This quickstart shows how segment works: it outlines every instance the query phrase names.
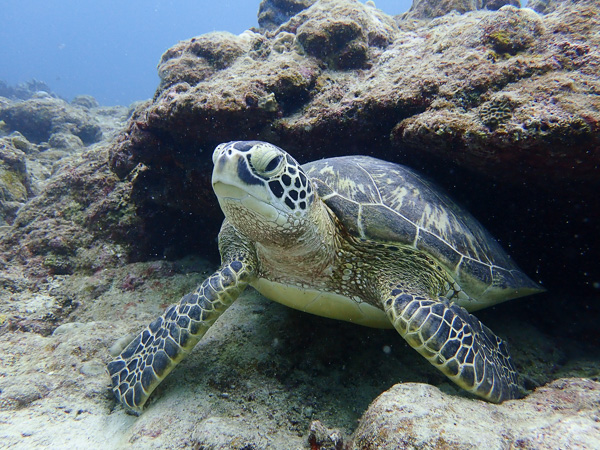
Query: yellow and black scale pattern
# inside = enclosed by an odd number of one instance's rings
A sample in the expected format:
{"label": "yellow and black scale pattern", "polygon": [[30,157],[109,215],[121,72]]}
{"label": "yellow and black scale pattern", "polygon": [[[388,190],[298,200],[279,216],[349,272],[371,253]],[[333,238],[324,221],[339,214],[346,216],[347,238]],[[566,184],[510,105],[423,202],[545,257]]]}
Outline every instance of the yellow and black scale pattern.
{"label": "yellow and black scale pattern", "polygon": [[152,392],[182,359],[188,354],[221,314],[226,310],[246,287],[254,269],[241,254],[237,259],[224,265],[200,285],[196,291],[184,296],[178,304],[170,306],[163,315],[154,321],[123,350],[119,357],[109,363],[107,368],[111,378],[114,393],[117,399],[138,414]]}
{"label": "yellow and black scale pattern", "polygon": [[[139,412],[151,393],[160,382],[195,345],[215,321],[248,285],[262,278],[299,288],[339,294],[356,303],[367,303],[404,337],[410,345],[458,385],[486,399],[497,402],[518,397],[521,390],[505,344],[468,312],[511,298],[540,291],[540,287],[523,274],[479,223],[415,173],[401,166],[367,157],[346,157],[317,161],[301,167],[281,149],[271,152],[265,142],[228,143],[222,152],[233,159],[238,151],[237,181],[269,191],[279,199],[290,197],[285,203],[290,209],[286,231],[304,234],[304,240],[291,239],[287,232],[272,236],[278,227],[270,226],[255,212],[250,216],[235,208],[223,211],[231,222],[225,221],[218,239],[224,264],[193,293],[185,296],[145,329],[108,367],[116,397],[133,411]],[[267,171],[280,164],[287,164],[280,181],[265,175],[257,176],[255,166],[249,162],[253,155]],[[268,251],[249,237],[264,238],[276,247]],[[300,258],[294,259],[294,246],[301,242],[307,247]],[[268,155],[276,155],[273,160],[259,160]],[[222,162],[217,158],[215,171]]]}
{"label": "yellow and black scale pattern", "polygon": [[[540,287],[521,271],[484,227],[470,214],[454,202],[432,183],[407,167],[365,156],[346,156],[312,162],[302,166],[314,184],[319,196],[354,237],[386,243],[398,243],[407,245],[436,258],[451,275],[455,282],[448,286],[446,297],[461,299],[487,297],[486,306],[528,293],[540,292]],[[470,311],[480,308],[475,303]]]}
{"label": "yellow and black scale pattern", "polygon": [[518,374],[511,360],[507,344],[465,309],[451,300],[469,298],[437,261],[426,254],[408,246],[385,244],[363,239],[355,239],[348,236],[340,244],[338,255],[339,267],[332,275],[327,289],[354,299],[358,302],[365,301],[376,306],[382,305],[392,325],[407,342],[433,365],[462,388],[492,402],[500,402],[522,396],[524,391],[519,382]]}

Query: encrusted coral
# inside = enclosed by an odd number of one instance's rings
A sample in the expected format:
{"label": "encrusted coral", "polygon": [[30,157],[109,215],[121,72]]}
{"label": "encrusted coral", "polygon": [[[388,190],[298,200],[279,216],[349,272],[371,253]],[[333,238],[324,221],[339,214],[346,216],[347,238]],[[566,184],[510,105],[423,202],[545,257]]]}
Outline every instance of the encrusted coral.
{"label": "encrusted coral", "polygon": [[368,47],[366,43],[366,37],[361,26],[353,20],[345,19],[332,19],[327,21],[315,20],[307,21],[298,29],[297,38],[303,49],[310,55],[327,61],[331,66],[341,69],[361,68],[366,63]]}
{"label": "encrusted coral", "polygon": [[191,86],[210,77],[217,71],[228,67],[247,49],[245,40],[227,32],[213,32],[181,42],[164,53],[158,66],[158,73],[161,80],[161,88],[163,89],[176,83],[184,82]]}
{"label": "encrusted coral", "polygon": [[294,47],[295,38],[294,34],[283,31],[275,36],[273,40],[273,49],[277,52],[282,53],[288,51],[292,51]]}
{"label": "encrusted coral", "polygon": [[440,17],[453,11],[461,13],[483,9],[492,10],[496,10],[505,5],[512,5],[517,7],[521,6],[519,0],[414,0],[410,10],[402,15],[403,18],[418,19],[428,19]]}
{"label": "encrusted coral", "polygon": [[273,30],[301,11],[309,7],[317,1],[315,0],[262,0],[259,6],[258,15],[258,23],[261,28],[268,30]]}
{"label": "encrusted coral", "polygon": [[514,101],[507,96],[499,96],[481,105],[478,113],[481,120],[485,125],[492,129],[506,122],[511,118],[514,105]]}
{"label": "encrusted coral", "polygon": [[385,48],[392,42],[397,31],[397,24],[371,5],[361,5],[357,0],[349,1],[321,0],[308,10],[300,13],[281,28],[286,31],[294,31],[298,43],[307,54],[320,59],[333,69],[344,70],[366,68],[371,48]]}
{"label": "encrusted coral", "polygon": [[537,14],[530,10],[526,9],[520,9],[510,6],[505,6],[496,13],[489,16],[482,20],[481,25],[483,32],[482,41],[486,44],[491,46],[494,51],[501,54],[506,53],[512,55],[516,54],[527,49],[545,32],[545,28],[541,19]]}

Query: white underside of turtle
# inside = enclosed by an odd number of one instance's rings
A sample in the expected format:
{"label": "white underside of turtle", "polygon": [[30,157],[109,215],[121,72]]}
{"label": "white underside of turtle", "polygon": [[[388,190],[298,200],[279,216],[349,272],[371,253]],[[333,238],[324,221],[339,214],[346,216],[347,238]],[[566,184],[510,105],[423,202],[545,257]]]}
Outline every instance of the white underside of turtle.
{"label": "white underside of turtle", "polygon": [[373,306],[363,301],[358,297],[351,299],[340,294],[305,288],[299,288],[295,286],[274,282],[262,278],[250,284],[266,298],[292,308],[308,313],[328,318],[342,320],[365,326],[376,328],[393,328],[392,324],[382,309]]}

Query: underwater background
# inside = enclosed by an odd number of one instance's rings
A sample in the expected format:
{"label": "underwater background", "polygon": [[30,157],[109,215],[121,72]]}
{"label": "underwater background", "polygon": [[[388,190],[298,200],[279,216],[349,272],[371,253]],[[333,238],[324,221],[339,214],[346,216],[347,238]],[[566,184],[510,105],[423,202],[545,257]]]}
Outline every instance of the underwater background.
{"label": "underwater background", "polygon": [[[101,105],[128,105],[135,101],[144,100],[152,96],[159,80],[156,73],[156,65],[162,53],[178,41],[212,31],[227,31],[236,34],[256,25],[257,2],[245,0],[230,1],[180,0],[127,1],[107,0],[99,2],[26,0],[22,2],[3,0],[0,4],[4,20],[0,32],[0,41],[11,44],[0,47],[0,80],[10,85],[28,82],[33,79],[44,82],[56,94],[70,101],[74,96],[85,94],[94,96]],[[377,6],[388,14],[395,15],[408,11],[410,0],[385,0],[377,2]]]}
{"label": "underwater background", "polygon": [[[79,448],[90,445],[108,448],[481,448],[600,448],[600,107],[600,0],[535,0],[522,7],[517,0],[433,0],[360,2],[355,0],[259,0],[253,1],[1,2],[0,101],[0,448]],[[292,154],[300,163],[337,155],[367,155],[410,166],[434,181],[484,225],[525,272],[548,291],[478,311],[476,316],[507,342],[528,396],[496,406],[470,397],[429,366],[395,331],[370,329],[308,315],[269,301],[249,289],[226,311],[189,356],[156,390],[141,417],[130,416],[114,401],[106,368],[116,350],[216,270],[219,263],[216,237],[223,218],[210,183],[212,149],[222,141],[256,139],[272,142]]]}

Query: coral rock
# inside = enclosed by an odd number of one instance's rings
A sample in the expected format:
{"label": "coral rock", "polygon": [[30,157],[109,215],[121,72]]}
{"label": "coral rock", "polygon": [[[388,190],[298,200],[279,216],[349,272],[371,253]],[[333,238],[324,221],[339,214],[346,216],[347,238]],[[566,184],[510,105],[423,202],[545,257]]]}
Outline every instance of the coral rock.
{"label": "coral rock", "polygon": [[177,83],[185,83],[189,86],[196,86],[199,82],[209,79],[215,72],[231,65],[236,58],[246,51],[243,40],[230,33],[224,32],[214,32],[202,36],[183,41],[168,50],[163,54],[157,70],[161,81],[160,91]]}
{"label": "coral rock", "polygon": [[457,449],[490,448],[595,448],[600,440],[598,405],[600,398],[600,383],[589,380],[573,378],[557,380],[537,390],[524,400],[506,402],[501,405],[494,405],[477,400],[453,397],[443,393],[436,387],[416,383],[397,384],[376,399],[363,416],[354,436],[353,449],[392,448],[448,448]]}
{"label": "coral rock", "polygon": [[418,19],[429,19],[439,17],[454,11],[462,14],[471,11],[484,9],[491,10],[497,10],[506,5],[510,5],[520,7],[520,0],[427,0],[414,0],[412,5],[408,12],[402,15],[403,18]]}
{"label": "coral rock", "polygon": [[292,17],[301,11],[309,7],[317,1],[315,0],[262,0],[259,6],[258,17],[258,22],[260,27],[267,30],[274,30],[280,25],[286,22]]}
{"label": "coral rock", "polygon": [[25,153],[13,145],[10,138],[5,137],[0,140],[0,226],[5,225],[13,221],[17,211],[28,199],[32,195],[25,159]]}
{"label": "coral rock", "polygon": [[535,13],[527,9],[521,10],[511,6],[506,6],[495,14],[490,15],[483,20],[480,26],[483,30],[482,40],[484,44],[489,44],[498,54],[506,53],[513,55],[525,50],[537,41],[545,33],[545,29],[542,19]]}
{"label": "coral rock", "polygon": [[100,141],[102,137],[101,128],[95,119],[80,108],[72,106],[63,100],[50,97],[35,98],[21,102],[10,103],[0,109],[0,120],[4,120],[11,130],[18,130],[32,142],[37,143],[48,140],[53,133],[60,132],[67,132],[79,137],[85,144],[89,144]]}

